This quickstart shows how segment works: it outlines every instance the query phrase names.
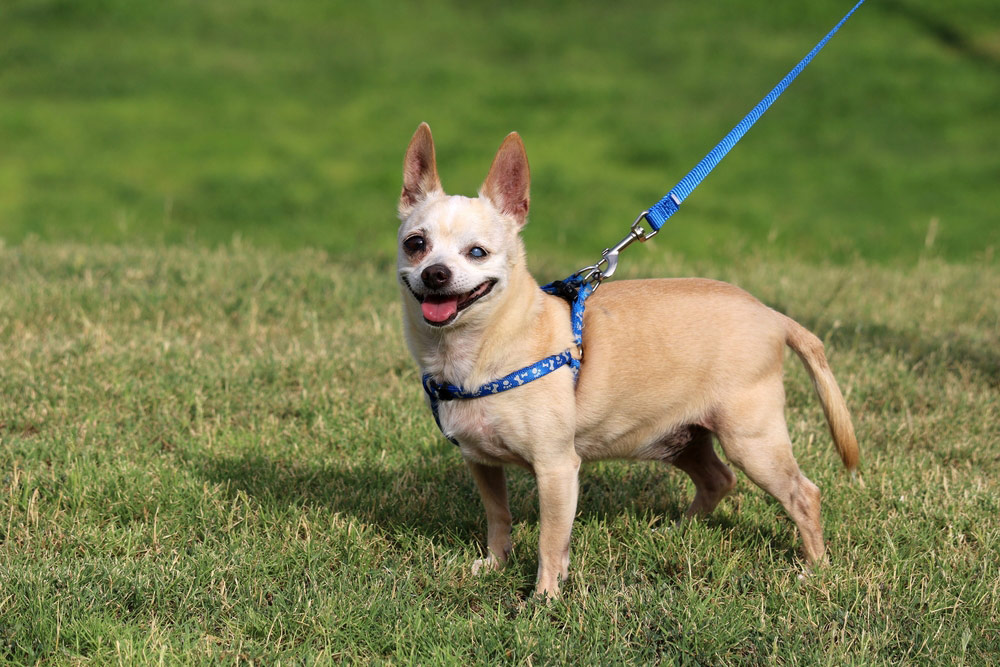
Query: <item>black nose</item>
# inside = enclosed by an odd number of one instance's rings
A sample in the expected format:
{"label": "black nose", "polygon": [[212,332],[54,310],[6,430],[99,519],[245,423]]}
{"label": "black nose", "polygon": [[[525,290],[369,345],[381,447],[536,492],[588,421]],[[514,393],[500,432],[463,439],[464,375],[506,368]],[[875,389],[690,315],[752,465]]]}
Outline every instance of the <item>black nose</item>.
{"label": "black nose", "polygon": [[450,269],[446,266],[442,264],[435,264],[425,268],[421,274],[422,280],[427,287],[431,289],[439,289],[445,286],[449,281],[452,275]]}

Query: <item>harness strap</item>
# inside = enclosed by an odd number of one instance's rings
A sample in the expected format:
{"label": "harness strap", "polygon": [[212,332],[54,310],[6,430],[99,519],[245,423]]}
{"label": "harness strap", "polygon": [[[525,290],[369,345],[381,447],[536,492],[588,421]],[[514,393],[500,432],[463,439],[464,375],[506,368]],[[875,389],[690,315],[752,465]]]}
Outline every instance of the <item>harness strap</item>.
{"label": "harness strap", "polygon": [[[578,272],[561,281],[555,281],[541,287],[543,291],[567,300],[571,307],[571,325],[575,343],[582,356],[582,340],[583,318],[585,310],[585,301],[596,289],[595,284],[589,281]],[[573,369],[579,368],[579,360],[573,359]]]}
{"label": "harness strap", "polygon": [[473,399],[496,394],[522,386],[549,374],[565,365],[572,365],[576,374],[576,369],[573,364],[579,365],[578,360],[574,359],[569,349],[561,353],[552,355],[499,379],[490,381],[471,391],[463,389],[455,385],[435,381],[429,374],[425,374],[422,379],[424,389],[430,400],[430,405],[436,424],[446,438],[457,446],[457,441],[444,430],[440,421],[439,408],[440,401]]}
{"label": "harness strap", "polygon": [[[571,350],[567,349],[563,352],[552,355],[503,377],[488,382],[473,390],[468,390],[456,385],[437,381],[429,374],[422,375],[422,384],[425,392],[428,396],[435,421],[444,436],[455,445],[459,444],[456,440],[445,432],[440,421],[439,406],[440,401],[459,400],[467,400],[500,393],[522,386],[547,375],[566,365],[570,366],[573,371],[575,382],[581,361],[574,357]],[[585,282],[575,274],[565,280],[551,283],[542,287],[543,291],[566,298],[573,294],[571,305],[571,324],[575,342],[582,355],[582,330],[586,299],[593,292],[594,286]]]}
{"label": "harness strap", "polygon": [[446,383],[439,383],[428,374],[423,375],[423,383],[425,392],[433,399],[440,400],[473,399],[496,394],[519,387],[545,376],[574,361],[570,350],[565,351],[545,358],[526,367],[498,379],[492,380],[473,390],[466,390],[458,386]]}

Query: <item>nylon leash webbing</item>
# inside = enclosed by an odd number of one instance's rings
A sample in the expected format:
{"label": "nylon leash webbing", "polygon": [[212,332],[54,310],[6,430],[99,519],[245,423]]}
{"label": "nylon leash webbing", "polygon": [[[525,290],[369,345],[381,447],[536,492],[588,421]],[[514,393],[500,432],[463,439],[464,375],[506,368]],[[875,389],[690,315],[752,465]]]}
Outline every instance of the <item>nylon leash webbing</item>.
{"label": "nylon leash webbing", "polygon": [[661,228],[668,218],[676,212],[680,205],[754,124],[767,110],[859,7],[866,1],[860,0],[835,26],[756,106],[666,195],[640,217],[645,217],[656,232]]}

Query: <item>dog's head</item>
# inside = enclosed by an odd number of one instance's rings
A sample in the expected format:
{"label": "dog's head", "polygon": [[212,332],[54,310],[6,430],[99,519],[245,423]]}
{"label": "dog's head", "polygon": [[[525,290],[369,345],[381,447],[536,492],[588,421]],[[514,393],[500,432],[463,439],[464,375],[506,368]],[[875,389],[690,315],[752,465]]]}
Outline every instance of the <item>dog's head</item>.
{"label": "dog's head", "polygon": [[398,277],[404,289],[404,300],[416,319],[431,327],[450,327],[485,319],[496,306],[513,272],[524,265],[524,252],[519,233],[526,221],[529,204],[529,168],[523,143],[516,133],[509,134],[499,149],[477,198],[446,195],[442,189],[437,172],[433,139],[428,125],[424,122],[417,129],[406,152],[403,168],[403,186],[398,207],[401,224],[398,235]]}

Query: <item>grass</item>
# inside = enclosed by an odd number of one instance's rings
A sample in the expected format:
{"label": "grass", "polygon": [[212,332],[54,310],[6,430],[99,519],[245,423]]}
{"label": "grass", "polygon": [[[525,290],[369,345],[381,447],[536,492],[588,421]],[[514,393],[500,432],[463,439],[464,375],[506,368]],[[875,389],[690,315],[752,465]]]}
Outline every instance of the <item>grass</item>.
{"label": "grass", "polygon": [[[336,256],[392,257],[394,208],[404,147],[419,121],[428,120],[436,132],[445,187],[455,193],[473,194],[503,136],[513,129],[524,134],[534,171],[534,225],[527,231],[529,248],[566,248],[565,259],[606,246],[635,215],[679,180],[847,10],[851,2],[778,0],[757,8],[736,0],[701,3],[630,2],[506,3],[503,7],[453,2],[371,2],[247,1],[6,0],[0,7],[0,237],[11,243],[32,237],[53,241],[228,244],[234,235],[263,246],[322,248]],[[930,246],[948,260],[992,259],[1000,242],[1000,116],[996,77],[1000,63],[1000,6],[992,0],[955,0],[946,9],[932,0],[868,2],[690,200],[673,228],[673,243],[693,255],[725,261],[765,244],[792,258],[912,263]]]}
{"label": "grass", "polygon": [[801,467],[824,491],[823,516],[832,564],[800,582],[797,535],[780,507],[742,477],[735,493],[710,518],[672,527],[692,493],[684,476],[650,464],[601,463],[584,469],[569,583],[561,600],[548,605],[530,598],[536,565],[537,513],[533,481],[523,473],[512,475],[515,553],[507,570],[473,579],[468,566],[479,555],[486,524],[475,489],[455,449],[441,438],[422,402],[417,374],[403,347],[391,265],[338,259],[320,251],[276,251],[250,246],[135,246],[30,242],[0,249],[0,504],[0,661],[15,664],[391,661],[424,663],[581,662],[987,664],[1000,652],[998,485],[1000,481],[1000,271],[988,264],[924,261],[916,272],[859,262],[821,267],[764,253],[723,265],[686,262],[656,240],[622,269],[635,275],[707,274],[737,282],[811,327],[826,341],[832,364],[854,414],[863,454],[863,489],[843,475],[806,376],[795,360],[788,362],[789,423]]}

